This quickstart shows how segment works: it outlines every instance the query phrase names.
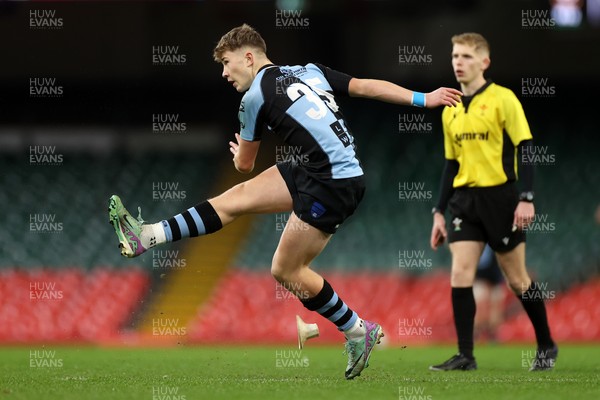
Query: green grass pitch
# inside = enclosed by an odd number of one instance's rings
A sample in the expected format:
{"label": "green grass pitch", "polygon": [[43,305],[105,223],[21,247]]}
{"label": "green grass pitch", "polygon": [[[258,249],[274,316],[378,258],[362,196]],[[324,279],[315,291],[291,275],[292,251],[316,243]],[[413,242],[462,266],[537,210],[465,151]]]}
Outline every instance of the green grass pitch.
{"label": "green grass pitch", "polygon": [[488,400],[501,399],[600,399],[600,345],[561,345],[555,371],[531,373],[527,371],[529,356],[533,349],[531,345],[480,346],[475,349],[480,370],[469,372],[430,372],[427,365],[443,361],[454,353],[454,348],[449,346],[393,348],[378,348],[373,354],[369,366],[360,377],[350,381],[344,379],[346,356],[342,354],[344,346],[324,347],[309,343],[302,352],[290,345],[267,347],[233,346],[158,348],[116,348],[28,346],[0,348],[0,399],[105,399],[180,400],[211,399],[300,399],[304,400],[335,399],[405,400],[480,399]]}

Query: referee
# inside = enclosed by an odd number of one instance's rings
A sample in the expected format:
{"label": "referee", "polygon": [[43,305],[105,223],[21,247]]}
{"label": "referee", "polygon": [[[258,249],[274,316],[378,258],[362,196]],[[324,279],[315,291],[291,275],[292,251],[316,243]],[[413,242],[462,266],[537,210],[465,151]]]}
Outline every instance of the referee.
{"label": "referee", "polygon": [[[437,371],[460,370],[473,370],[478,367],[473,353],[473,335],[476,306],[473,293],[473,286],[477,265],[486,243],[494,250],[509,286],[519,298],[534,328],[537,342],[536,356],[531,363],[531,371],[552,369],[559,351],[551,336],[544,302],[537,286],[531,279],[525,268],[525,229],[534,217],[533,168],[532,164],[522,164],[516,154],[522,154],[526,148],[532,146],[532,136],[521,104],[513,92],[484,78],[484,73],[490,65],[489,46],[485,38],[478,33],[463,33],[452,37],[452,64],[455,76],[464,95],[457,107],[445,107],[442,114],[446,163],[440,185],[440,198],[433,210],[433,224],[430,241],[431,246],[435,251],[447,238],[452,256],[451,284],[454,319],[458,340],[458,353],[445,362],[429,368]],[[447,207],[451,219],[447,232],[444,214]],[[517,164],[519,168],[519,191],[517,187]]]}

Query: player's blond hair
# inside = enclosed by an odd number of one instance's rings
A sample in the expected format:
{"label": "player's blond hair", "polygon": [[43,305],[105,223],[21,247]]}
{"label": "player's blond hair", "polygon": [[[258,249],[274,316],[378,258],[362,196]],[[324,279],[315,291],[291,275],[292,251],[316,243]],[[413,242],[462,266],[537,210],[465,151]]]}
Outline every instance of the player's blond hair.
{"label": "player's blond hair", "polygon": [[474,46],[476,52],[482,52],[489,56],[490,52],[490,47],[488,41],[479,33],[468,32],[454,35],[451,39],[453,45],[458,44],[466,45],[470,46]]}
{"label": "player's blond hair", "polygon": [[243,25],[234,28],[222,36],[215,48],[213,52],[213,57],[215,61],[220,63],[222,60],[223,54],[228,51],[234,51],[246,46],[251,47],[265,54],[266,54],[266,43],[258,32],[248,24],[244,23]]}

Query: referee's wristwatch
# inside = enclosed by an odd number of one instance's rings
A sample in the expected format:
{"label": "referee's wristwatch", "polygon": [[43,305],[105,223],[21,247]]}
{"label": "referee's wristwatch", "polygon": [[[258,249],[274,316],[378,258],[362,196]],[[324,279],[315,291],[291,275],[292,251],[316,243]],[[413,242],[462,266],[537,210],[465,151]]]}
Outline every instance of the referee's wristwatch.
{"label": "referee's wristwatch", "polygon": [[431,214],[434,215],[439,212],[439,213],[443,215],[444,213],[443,211],[436,207],[433,207],[431,211]]}
{"label": "referee's wristwatch", "polygon": [[519,200],[522,201],[529,202],[533,202],[534,198],[534,192],[530,191],[526,191],[528,192],[522,192],[520,195]]}

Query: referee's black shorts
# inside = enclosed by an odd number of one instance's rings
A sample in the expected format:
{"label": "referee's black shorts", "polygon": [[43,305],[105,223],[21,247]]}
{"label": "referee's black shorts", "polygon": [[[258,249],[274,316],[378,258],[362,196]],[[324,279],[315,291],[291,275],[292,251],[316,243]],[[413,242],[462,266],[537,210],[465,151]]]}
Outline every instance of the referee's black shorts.
{"label": "referee's black shorts", "polygon": [[495,252],[506,252],[512,250],[520,243],[526,241],[526,235],[522,230],[512,231],[515,210],[519,201],[519,193],[513,181],[498,186],[475,188],[456,188],[448,204],[448,208],[451,217],[448,229],[448,239],[450,243],[460,241],[476,241],[487,242]]}
{"label": "referee's black shorts", "polygon": [[311,174],[301,165],[293,162],[284,162],[276,164],[290,192],[293,202],[293,211],[299,219],[324,232],[333,234],[344,221],[353,214],[364,195],[365,189],[364,176],[342,179],[322,179]]}

